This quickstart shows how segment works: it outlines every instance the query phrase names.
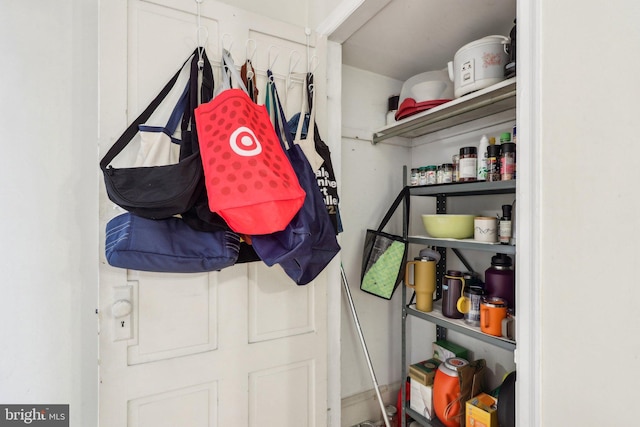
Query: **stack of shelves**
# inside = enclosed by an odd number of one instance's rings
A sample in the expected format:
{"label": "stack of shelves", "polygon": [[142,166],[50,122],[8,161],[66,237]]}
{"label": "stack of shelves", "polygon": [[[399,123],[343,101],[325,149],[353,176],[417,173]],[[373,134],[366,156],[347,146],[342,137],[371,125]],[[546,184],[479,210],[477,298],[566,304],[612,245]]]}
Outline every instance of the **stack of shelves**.
{"label": "stack of shelves", "polygon": [[[397,122],[374,133],[373,140],[374,144],[395,136],[414,138],[453,126],[487,117],[516,107],[516,79],[513,78]],[[463,320],[451,319],[442,315],[441,302],[435,301],[433,312],[422,312],[416,309],[414,304],[407,304],[407,288],[402,285],[402,378],[406,378],[408,369],[406,327],[406,319],[410,316],[430,322],[439,328],[449,329],[502,349],[513,351],[516,347],[515,341],[482,333],[479,328],[468,325]],[[491,182],[469,182],[410,187],[411,196],[437,197],[440,201],[450,197],[509,194],[516,193],[516,180]],[[426,236],[415,235],[405,235],[409,243],[458,250],[469,250],[516,255],[516,247],[512,245],[491,244],[479,242],[469,239],[437,239]],[[402,387],[402,400],[405,413],[422,425],[438,427],[444,425],[436,419],[429,420],[411,409]],[[404,224],[404,231],[408,234],[408,224]],[[400,416],[404,427],[404,416]]]}

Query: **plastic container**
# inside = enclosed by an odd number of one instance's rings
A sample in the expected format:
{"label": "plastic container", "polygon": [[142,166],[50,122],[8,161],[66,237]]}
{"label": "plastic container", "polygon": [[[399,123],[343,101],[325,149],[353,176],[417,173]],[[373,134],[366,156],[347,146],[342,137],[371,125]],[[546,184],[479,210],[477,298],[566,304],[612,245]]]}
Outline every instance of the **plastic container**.
{"label": "plastic container", "polygon": [[449,358],[445,362],[440,364],[434,378],[433,391],[433,399],[434,411],[439,420],[447,427],[460,427],[460,417],[457,416],[460,412],[464,403],[459,401],[460,387],[458,369],[468,365],[468,361],[461,358]]}
{"label": "plastic container", "polygon": [[504,181],[511,180],[516,178],[516,144],[512,142],[508,142],[501,144],[500,168],[501,176],[501,180]]}
{"label": "plastic container", "polygon": [[469,301],[469,311],[464,314],[464,321],[468,324],[474,326],[480,326],[480,304],[482,300],[484,293],[484,289],[479,286],[471,286],[467,285],[464,291],[464,295]]}
{"label": "plastic container", "polygon": [[487,153],[489,145],[489,138],[484,134],[481,138],[480,143],[478,147],[477,158],[477,169],[476,180],[486,180],[488,171],[488,157]]}
{"label": "plastic container", "polygon": [[514,271],[512,267],[512,259],[508,255],[502,254],[497,254],[491,258],[491,267],[485,271],[485,293],[487,297],[496,297],[504,299],[508,306],[515,314],[515,278]]}

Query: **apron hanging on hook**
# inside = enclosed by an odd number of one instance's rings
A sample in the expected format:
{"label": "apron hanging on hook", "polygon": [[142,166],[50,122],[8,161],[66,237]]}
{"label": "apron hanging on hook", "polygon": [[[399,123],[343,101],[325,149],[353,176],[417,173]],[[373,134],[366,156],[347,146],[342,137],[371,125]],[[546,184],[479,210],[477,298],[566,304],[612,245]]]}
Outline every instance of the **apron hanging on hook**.
{"label": "apron hanging on hook", "polygon": [[[259,92],[256,84],[255,83],[255,70],[252,63],[252,60],[256,53],[257,49],[255,40],[251,39],[247,39],[245,46],[245,53],[246,59],[244,63],[241,68],[241,77],[243,81],[247,87],[248,93],[250,97],[254,103],[258,103],[258,94]],[[253,46],[253,51],[249,55],[249,46],[252,42]]]}

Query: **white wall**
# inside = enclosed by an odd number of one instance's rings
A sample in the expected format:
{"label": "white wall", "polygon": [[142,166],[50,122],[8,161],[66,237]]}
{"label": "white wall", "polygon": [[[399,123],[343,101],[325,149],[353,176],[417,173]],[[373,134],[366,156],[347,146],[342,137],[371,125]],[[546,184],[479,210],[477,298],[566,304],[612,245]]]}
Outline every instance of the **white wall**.
{"label": "white wall", "polygon": [[[365,339],[371,357],[378,383],[382,386],[397,385],[400,379],[400,344],[401,330],[400,291],[396,291],[391,301],[387,301],[359,290],[364,235],[367,228],[376,228],[391,203],[403,185],[402,168],[409,160],[409,152],[407,148],[387,144],[371,145],[371,130],[384,126],[388,96],[399,93],[401,82],[344,65],[342,73],[342,143],[341,156],[342,170],[340,208],[345,230],[341,236],[341,256]],[[374,388],[348,305],[343,292],[341,324],[341,381],[343,399]],[[358,413],[352,415],[349,408],[343,406],[342,425],[352,425],[367,418]],[[401,214],[401,209],[385,231],[402,234]],[[370,401],[370,395],[362,397]],[[352,404],[363,403],[351,400]]]}
{"label": "white wall", "polygon": [[273,0],[267,1],[245,0],[221,0],[222,2],[250,11],[258,13],[265,16],[297,25],[316,29],[318,25],[342,0],[298,0],[294,1],[290,0]]}
{"label": "white wall", "polygon": [[542,407],[541,425],[548,427],[576,425],[637,425],[637,394],[634,390],[640,379],[639,357],[640,353],[640,311],[638,307],[640,289],[634,275],[640,262],[639,167],[640,146],[637,142],[640,84],[633,71],[639,68],[640,28],[637,24],[640,4],[631,0],[615,0],[611,2],[554,1],[544,0],[541,4],[540,120],[541,168],[541,273],[542,355],[541,391]]}
{"label": "white wall", "polygon": [[98,256],[97,233],[98,214],[97,209],[98,170],[97,147],[97,1],[75,0],[46,1],[37,0],[29,2],[3,2],[0,6],[0,51],[3,67],[0,83],[0,125],[4,150],[0,160],[0,192],[3,208],[0,214],[3,231],[0,259],[3,295],[0,299],[0,337],[3,347],[0,357],[0,402],[4,404],[70,404],[71,426],[91,426],[96,424],[97,414],[97,278]]}

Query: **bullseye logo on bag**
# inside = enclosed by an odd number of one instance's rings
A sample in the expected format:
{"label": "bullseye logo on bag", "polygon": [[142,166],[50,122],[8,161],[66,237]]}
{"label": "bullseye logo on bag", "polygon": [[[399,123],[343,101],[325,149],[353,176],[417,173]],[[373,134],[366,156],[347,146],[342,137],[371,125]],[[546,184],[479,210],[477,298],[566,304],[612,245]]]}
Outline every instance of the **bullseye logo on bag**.
{"label": "bullseye logo on bag", "polygon": [[260,142],[253,131],[247,127],[241,126],[232,133],[229,139],[229,143],[232,150],[237,154],[244,157],[257,156],[262,152],[262,146]]}
{"label": "bullseye logo on bag", "polygon": [[220,215],[234,232],[251,235],[268,234],[284,230],[303,204],[306,194],[299,182],[265,106],[255,104],[242,89],[227,89],[209,102],[198,106],[195,110],[196,121],[205,182],[210,210]]}

